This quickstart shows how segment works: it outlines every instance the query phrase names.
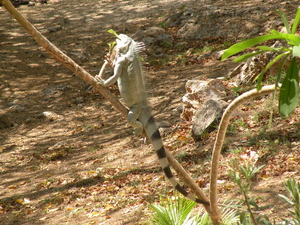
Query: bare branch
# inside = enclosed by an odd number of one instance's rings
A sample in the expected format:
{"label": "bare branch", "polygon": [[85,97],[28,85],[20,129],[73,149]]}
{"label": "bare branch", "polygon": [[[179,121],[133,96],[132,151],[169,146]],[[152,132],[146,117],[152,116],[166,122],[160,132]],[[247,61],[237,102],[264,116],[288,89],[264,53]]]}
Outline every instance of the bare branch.
{"label": "bare branch", "polygon": [[259,92],[257,89],[254,89],[244,93],[233,101],[230,104],[226,109],[221,119],[218,131],[216,140],[214,146],[212,158],[211,172],[210,189],[210,201],[212,213],[211,217],[215,224],[221,224],[219,223],[215,223],[215,221],[221,221],[221,217],[220,212],[217,201],[218,200],[217,193],[217,183],[218,171],[220,155],[224,140],[227,128],[229,123],[230,117],[236,108],[237,108],[243,103],[255,97],[257,97],[272,93],[275,89],[275,85],[272,85],[263,87]]}
{"label": "bare branch", "polygon": [[[167,156],[168,160],[170,164],[174,169],[177,173],[191,189],[199,199],[209,202],[209,201],[208,197],[204,194],[200,188],[191,177],[177,161],[170,153],[167,149],[165,149]],[[203,205],[208,213],[211,214],[210,206],[203,204]]]}
{"label": "bare branch", "polygon": [[[65,66],[92,86],[104,97],[125,117],[127,117],[128,111],[106,88],[97,83],[94,77],[92,76],[86,71],[60,50],[54,45],[45,37],[25,18],[21,15],[17,9],[13,6],[9,0],[0,0],[0,2],[11,14],[43,48],[51,55]],[[201,190],[187,173],[166,149],[168,159],[170,164],[185,181],[187,185],[191,188],[200,199],[204,199],[208,201],[208,198],[203,194]],[[205,206],[206,210],[210,212],[209,206]]]}

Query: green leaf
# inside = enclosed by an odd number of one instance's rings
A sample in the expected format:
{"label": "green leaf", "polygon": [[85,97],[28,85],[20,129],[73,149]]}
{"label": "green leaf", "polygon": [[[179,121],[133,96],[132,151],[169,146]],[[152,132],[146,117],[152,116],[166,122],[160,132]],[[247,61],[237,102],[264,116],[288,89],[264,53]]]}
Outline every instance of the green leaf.
{"label": "green leaf", "polygon": [[264,51],[274,51],[278,53],[282,52],[286,52],[291,51],[291,49],[286,47],[281,47],[277,48],[266,46],[258,46],[255,48],[257,48]]}
{"label": "green leaf", "polygon": [[280,89],[279,100],[279,111],[283,116],[287,116],[294,111],[294,110],[297,106],[299,101],[299,78],[298,73],[299,69],[297,65],[296,59],[295,56],[292,60],[286,73],[286,76],[283,81],[282,85]]}
{"label": "green leaf", "polygon": [[[283,59],[277,74],[277,76],[275,85],[277,88],[280,81],[281,77],[283,73],[282,74],[283,66],[284,66],[289,55],[290,54],[286,54]],[[275,90],[276,92],[276,89]]]}
{"label": "green leaf", "polygon": [[113,29],[109,29],[107,32],[112,34],[116,36],[118,39],[119,37],[119,36]]}
{"label": "green leaf", "polygon": [[262,169],[265,165],[263,165],[256,167],[255,165],[253,169],[252,172],[253,176],[254,175]]}
{"label": "green leaf", "polygon": [[197,203],[179,196],[178,198],[174,199],[168,199],[166,203],[167,204],[155,205],[151,205],[151,206],[155,212],[152,217],[151,219],[154,225],[155,224],[165,225],[184,224],[200,224],[196,221],[200,219],[199,218],[194,216],[192,213],[193,208],[195,207]]}
{"label": "green leaf", "polygon": [[258,222],[261,224],[268,225],[272,225],[272,224],[269,219],[266,215],[265,215],[258,216],[258,217],[257,221],[258,219],[257,223]]}
{"label": "green leaf", "polygon": [[258,52],[248,53],[238,57],[232,61],[236,62],[240,62],[245,61],[245,60],[254,56],[265,52],[266,51],[256,51]]}
{"label": "green leaf", "polygon": [[277,195],[283,199],[283,200],[292,205],[294,205],[293,201],[291,200],[287,197],[281,194],[279,194]]}
{"label": "green leaf", "polygon": [[[228,225],[237,224],[238,220],[239,222],[239,217],[236,209],[231,209],[234,208],[234,206],[233,205],[229,205],[228,204],[229,208],[224,207],[222,210],[222,215],[221,213],[222,220],[222,224],[224,225]],[[203,224],[209,224],[207,223],[200,223]],[[240,205],[237,206],[240,207]],[[231,206],[232,208],[230,208]]]}
{"label": "green leaf", "polygon": [[246,49],[254,46],[265,41],[266,41],[274,39],[283,39],[285,38],[276,34],[267,34],[269,35],[265,35],[261,36],[238,43],[233,45],[224,52],[222,56],[222,60],[224,60],[229,57],[242,51]]}
{"label": "green leaf", "polygon": [[299,45],[297,46],[293,46],[292,50],[293,49],[292,51],[293,57],[300,57],[300,46]]}
{"label": "green leaf", "polygon": [[256,210],[260,208],[259,207],[255,201],[254,198],[250,198],[249,200],[249,204],[255,207]]}
{"label": "green leaf", "polygon": [[300,44],[300,37],[294,34],[288,34],[279,32],[275,30],[270,31],[271,34],[277,36],[279,40],[280,39],[283,39],[287,41],[289,40],[290,41],[295,42],[299,44]]}
{"label": "green leaf", "polygon": [[112,50],[116,44],[116,43],[114,40],[113,42],[110,42],[108,43],[109,49],[111,52]]}
{"label": "green leaf", "polygon": [[279,48],[274,48],[267,46],[258,46],[255,48],[257,48],[264,51],[276,51],[277,53],[278,49]]}
{"label": "green leaf", "polygon": [[281,10],[277,10],[279,13],[282,19],[287,31],[287,33],[291,34],[291,32],[289,24],[287,19],[285,15]]}
{"label": "green leaf", "polygon": [[292,34],[295,34],[296,33],[300,18],[300,7],[298,7],[294,21],[292,27]]}
{"label": "green leaf", "polygon": [[[260,90],[262,87],[261,83],[263,78],[263,76],[268,69],[272,66],[280,59],[285,56],[291,54],[288,52],[284,52],[286,53],[283,53],[277,56],[271,61],[270,61],[260,74],[257,76],[255,80],[257,80],[257,90]],[[281,68],[282,70],[282,67]]]}

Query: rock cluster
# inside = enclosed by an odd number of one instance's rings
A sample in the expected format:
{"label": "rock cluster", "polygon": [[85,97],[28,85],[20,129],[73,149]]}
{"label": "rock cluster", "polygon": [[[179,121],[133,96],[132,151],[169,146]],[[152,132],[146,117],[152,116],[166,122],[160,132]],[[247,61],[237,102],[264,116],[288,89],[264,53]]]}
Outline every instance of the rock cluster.
{"label": "rock cluster", "polygon": [[192,136],[195,141],[199,141],[204,131],[209,131],[209,128],[212,128],[221,117],[224,110],[228,105],[227,101],[234,98],[233,94],[223,81],[216,79],[206,81],[200,80],[191,80],[187,81],[185,88],[187,93],[183,97],[183,110],[181,114],[181,119],[188,121],[193,121]]}

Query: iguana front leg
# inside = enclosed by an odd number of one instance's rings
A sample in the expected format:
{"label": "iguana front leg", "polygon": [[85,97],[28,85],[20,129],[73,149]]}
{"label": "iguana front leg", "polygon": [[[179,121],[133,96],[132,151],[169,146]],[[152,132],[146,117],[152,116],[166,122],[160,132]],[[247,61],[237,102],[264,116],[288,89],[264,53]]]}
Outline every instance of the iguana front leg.
{"label": "iguana front leg", "polygon": [[[100,71],[99,70],[99,74],[95,76],[95,78],[100,80],[103,78],[105,71],[106,68],[109,63],[113,68],[115,64],[115,60],[116,58],[117,52],[116,48],[113,48],[110,53],[109,52],[106,56],[106,60],[105,58],[104,63]],[[101,79],[99,79],[100,77]]]}
{"label": "iguana front leg", "polygon": [[106,59],[98,75],[95,77],[99,83],[105,87],[111,86],[111,85],[115,83],[122,74],[122,69],[123,63],[124,63],[126,59],[124,58],[119,58],[118,62],[114,67],[114,72],[113,76],[112,76],[106,80],[102,79],[103,75],[104,75],[105,69],[109,62]]}
{"label": "iguana front leg", "polygon": [[103,85],[102,83],[103,79],[102,79],[104,75],[105,71],[106,68],[109,63],[107,60],[104,60],[104,63],[100,71],[99,70],[99,74],[95,76],[95,79]]}

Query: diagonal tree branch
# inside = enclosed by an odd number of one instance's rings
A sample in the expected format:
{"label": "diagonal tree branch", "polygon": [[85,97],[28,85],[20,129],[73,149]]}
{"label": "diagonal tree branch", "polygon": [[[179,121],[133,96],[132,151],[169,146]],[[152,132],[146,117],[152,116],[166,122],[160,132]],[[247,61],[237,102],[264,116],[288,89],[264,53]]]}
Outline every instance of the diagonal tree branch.
{"label": "diagonal tree branch", "polygon": [[[116,110],[120,112],[124,117],[127,117],[128,111],[119,101],[117,98],[112,95],[110,91],[101,85],[97,83],[94,77],[77,64],[69,57],[60,50],[54,45],[35,28],[27,19],[23,17],[17,9],[13,6],[9,0],[0,0],[0,2],[11,14],[43,48],[51,55],[65,66],[92,86],[105,98],[114,106]],[[198,198],[208,201],[208,199],[201,190],[187,173],[170,153],[166,148],[166,151],[168,160],[170,164],[178,174],[185,182],[194,192]],[[209,214],[210,210],[209,206],[204,206]]]}
{"label": "diagonal tree branch", "polygon": [[17,9],[13,6],[9,0],[0,0],[0,2],[11,14],[27,31],[48,53],[65,66],[92,86],[105,98],[125,117],[127,117],[128,111],[118,100],[117,98],[113,96],[109,90],[97,83],[93,76],[92,76],[65,54],[54,45],[35,28],[27,19],[23,17]]}

